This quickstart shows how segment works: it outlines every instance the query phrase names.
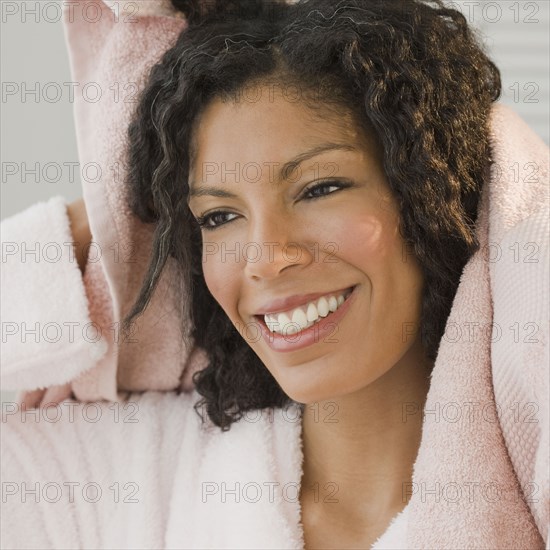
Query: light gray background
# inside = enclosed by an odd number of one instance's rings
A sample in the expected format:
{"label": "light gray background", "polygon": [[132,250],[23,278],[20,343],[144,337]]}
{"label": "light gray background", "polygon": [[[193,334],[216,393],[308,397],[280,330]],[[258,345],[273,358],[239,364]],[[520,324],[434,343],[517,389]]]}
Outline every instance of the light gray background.
{"label": "light gray background", "polygon": [[[549,144],[549,20],[550,4],[549,0],[527,1],[476,1],[456,0],[447,4],[462,10],[469,22],[482,31],[490,53],[501,70],[503,78],[503,102],[514,108],[545,142]],[[24,184],[20,175],[6,177],[5,172],[12,162],[20,166],[24,163],[32,169],[37,162],[42,168],[48,163],[78,162],[72,111],[68,93],[64,93],[60,101],[49,102],[40,95],[38,103],[31,93],[23,102],[20,94],[1,99],[1,153],[2,171],[1,194],[1,219],[14,214],[37,202],[61,194],[71,201],[82,195],[80,178],[70,183],[68,169],[62,172],[63,176],[59,182],[49,183],[41,178],[37,183],[30,174]],[[48,83],[63,83],[72,81],[61,22],[51,22],[56,12],[51,8],[46,12],[44,6],[53,2],[31,0],[15,2],[1,0],[0,7],[2,11],[1,26],[1,75],[3,88],[10,84],[29,89],[39,86],[39,92],[43,91]],[[20,7],[19,14],[9,16],[6,9],[7,5]],[[20,14],[33,10],[38,3],[41,11],[37,17],[27,13],[25,18]]]}
{"label": "light gray background", "polygon": [[[461,9],[469,21],[484,33],[486,43],[503,76],[503,102],[514,108],[545,141],[549,143],[549,1],[481,1],[449,0],[448,4]],[[65,87],[60,101],[48,102],[41,95],[37,103],[32,93],[23,102],[20,94],[3,98],[1,105],[2,124],[1,135],[2,176],[1,191],[1,218],[14,214],[36,202],[60,194],[71,200],[82,196],[80,179],[69,182],[69,169],[63,168],[60,182],[47,182],[41,176],[38,184],[30,173],[23,184],[21,173],[7,177],[6,172],[13,163],[33,169],[38,162],[42,171],[47,163],[54,162],[61,166],[68,162],[78,162],[71,103]],[[55,19],[56,10],[52,7],[45,11],[45,6],[54,2],[42,1],[39,16],[29,14],[38,2],[31,0],[15,2],[4,0],[0,3],[2,7],[1,40],[1,74],[4,87],[10,83],[21,88],[33,89],[38,82],[39,92],[49,91],[51,98],[56,90],[46,84],[70,82],[71,78],[61,22],[49,22]],[[19,6],[19,14],[11,16],[7,14],[7,4]],[[56,178],[55,167],[46,176],[50,179]]]}

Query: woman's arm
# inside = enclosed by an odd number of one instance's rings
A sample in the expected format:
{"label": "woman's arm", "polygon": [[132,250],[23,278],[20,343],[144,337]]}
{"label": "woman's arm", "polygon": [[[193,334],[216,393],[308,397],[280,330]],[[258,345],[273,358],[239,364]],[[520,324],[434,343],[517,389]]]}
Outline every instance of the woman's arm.
{"label": "woman's arm", "polygon": [[[107,343],[104,337],[97,339],[90,315],[90,306],[76,255],[83,261],[87,246],[89,230],[83,214],[83,205],[70,206],[64,197],[56,196],[45,202],[39,202],[1,222],[3,258],[1,265],[1,302],[3,349],[0,373],[4,391],[33,391],[67,383],[95,365],[107,352]],[[75,239],[81,243],[75,255],[73,243]]]}
{"label": "woman's arm", "polygon": [[[128,400],[112,403],[106,401],[83,403],[70,400],[45,409],[25,411],[13,405],[3,407],[2,424],[0,431],[0,477],[2,481],[2,548],[19,549],[85,549],[163,548],[174,490],[177,486],[187,499],[186,490],[175,476],[180,470],[183,444],[191,453],[200,451],[200,422],[193,408],[197,395],[151,392],[130,395]],[[174,510],[178,524],[185,520]]]}
{"label": "woman's arm", "polygon": [[90,244],[92,237],[89,225],[84,199],[81,198],[71,203],[67,204],[67,213],[69,218],[71,230],[75,245],[75,253],[77,262],[82,273],[84,273]]}

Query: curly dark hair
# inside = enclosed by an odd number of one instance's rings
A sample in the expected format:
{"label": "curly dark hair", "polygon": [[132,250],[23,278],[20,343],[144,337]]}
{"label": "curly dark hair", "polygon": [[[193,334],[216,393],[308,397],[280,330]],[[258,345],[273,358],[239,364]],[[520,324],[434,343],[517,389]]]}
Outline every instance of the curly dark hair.
{"label": "curly dark hair", "polygon": [[272,81],[295,84],[313,94],[304,96],[309,108],[335,108],[352,114],[354,121],[372,135],[383,151],[383,166],[391,189],[400,205],[400,233],[418,259],[426,282],[422,296],[421,339],[428,358],[434,362],[464,266],[479,247],[475,227],[486,167],[492,163],[489,140],[490,105],[501,96],[500,71],[485,53],[482,42],[461,13],[446,6],[442,0],[304,0],[288,5],[282,2],[173,0],[173,4],[186,15],[189,26],[151,71],[129,128],[127,199],[131,210],[142,222],[155,224],[151,261],[135,304],[124,320],[125,327],[147,307],[166,262],[173,257],[188,293],[181,303],[182,336],[191,337],[208,355],[209,365],[192,377],[197,391],[202,397],[195,409],[204,406],[211,421],[225,431],[248,410],[286,406],[291,401],[207,289],[202,270],[202,238],[199,226],[187,206],[189,168],[193,160],[191,137],[193,128],[205,106],[213,99],[230,95],[253,83]]}

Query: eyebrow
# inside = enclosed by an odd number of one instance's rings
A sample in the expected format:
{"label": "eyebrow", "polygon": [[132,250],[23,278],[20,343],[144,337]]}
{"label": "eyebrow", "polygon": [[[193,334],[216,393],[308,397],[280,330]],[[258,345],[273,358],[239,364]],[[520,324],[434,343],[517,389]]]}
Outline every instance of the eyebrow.
{"label": "eyebrow", "polygon": [[[350,151],[358,151],[357,148],[349,144],[327,143],[323,143],[299,154],[285,163],[277,172],[276,180],[278,184],[283,180],[287,179],[295,168],[305,161],[321,154],[327,151],[335,150]],[[195,186],[189,185],[190,190],[188,200],[193,197],[206,196],[212,196],[222,198],[238,198],[235,194],[218,187],[206,186]]]}

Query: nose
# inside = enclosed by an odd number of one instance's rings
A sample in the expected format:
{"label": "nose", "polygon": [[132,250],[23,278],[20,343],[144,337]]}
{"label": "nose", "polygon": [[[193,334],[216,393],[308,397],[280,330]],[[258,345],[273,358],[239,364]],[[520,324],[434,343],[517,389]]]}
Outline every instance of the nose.
{"label": "nose", "polygon": [[277,210],[267,213],[263,212],[252,221],[245,256],[245,275],[253,279],[269,279],[277,277],[281,271],[295,265],[305,266],[312,261],[312,254],[306,245],[299,242],[304,236],[298,221],[292,220]]}

